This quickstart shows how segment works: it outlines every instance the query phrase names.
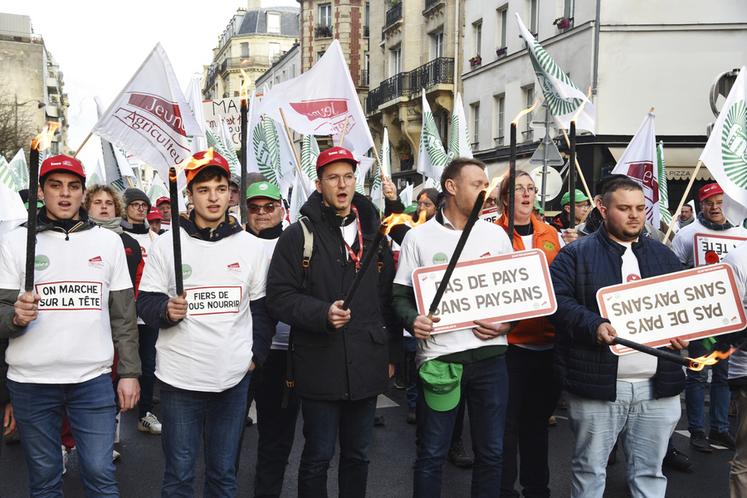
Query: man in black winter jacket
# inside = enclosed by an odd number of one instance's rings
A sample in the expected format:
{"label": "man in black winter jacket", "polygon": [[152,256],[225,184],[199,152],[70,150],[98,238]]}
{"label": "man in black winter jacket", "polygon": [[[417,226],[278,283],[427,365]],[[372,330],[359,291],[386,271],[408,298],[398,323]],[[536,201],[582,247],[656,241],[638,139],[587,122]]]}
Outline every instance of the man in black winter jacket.
{"label": "man in black winter jacket", "polygon": [[[565,247],[554,260],[550,268],[559,310],[550,318],[556,328],[556,360],[567,397],[571,425],[575,440],[572,464],[572,497],[603,497],[607,459],[618,436],[622,439],[628,461],[628,481],[633,495],[665,496],[667,479],[660,470],[667,448],[667,443],[680,416],[679,394],[685,385],[681,366],[640,352],[618,357],[609,350],[617,331],[599,313],[595,294],[601,288],[620,283],[674,272],[682,269],[679,261],[664,245],[648,237],[641,236],[645,220],[645,201],[640,185],[626,178],[612,181],[603,197],[600,211],[605,222],[595,233]],[[673,339],[670,346],[680,350],[687,345],[685,341]]]}
{"label": "man in black winter jacket", "polygon": [[[392,255],[384,242],[374,248],[372,241],[379,226],[379,220],[373,204],[355,191],[355,170],[357,163],[351,152],[340,147],[333,147],[320,154],[317,163],[317,189],[301,209],[302,219],[285,230],[278,241],[268,273],[267,302],[271,315],[291,325],[291,347],[296,389],[302,400],[305,443],[299,471],[299,497],[327,497],[327,470],[334,453],[338,433],[341,449],[338,480],[340,497],[365,497],[368,463],[368,451],[371,441],[377,395],[386,390],[401,343],[401,326],[396,326],[390,306],[394,269]],[[371,265],[366,269],[349,309],[342,308],[344,298],[369,251],[377,251]],[[313,251],[310,261],[304,263],[304,221],[313,235]]]}

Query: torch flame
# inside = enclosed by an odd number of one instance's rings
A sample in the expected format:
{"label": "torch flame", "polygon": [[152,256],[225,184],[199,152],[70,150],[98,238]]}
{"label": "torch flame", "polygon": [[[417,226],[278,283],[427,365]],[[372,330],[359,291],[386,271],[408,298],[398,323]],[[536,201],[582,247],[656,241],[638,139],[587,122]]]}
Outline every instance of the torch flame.
{"label": "torch flame", "polygon": [[490,195],[497,186],[498,186],[502,179],[502,177],[497,177],[496,175],[491,181],[486,191],[486,195]]}
{"label": "torch flame", "polygon": [[43,130],[32,140],[31,144],[31,148],[40,152],[45,150],[50,147],[55,133],[59,127],[59,123],[53,122],[47,122],[47,123]]}
{"label": "torch flame", "polygon": [[699,358],[687,358],[690,362],[688,368],[693,371],[701,371],[706,366],[711,366],[716,364],[720,361],[729,358],[736,350],[736,348],[732,347],[727,351],[723,351],[713,350],[710,354],[698,357]]}
{"label": "torch flame", "polygon": [[385,235],[389,234],[393,227],[400,224],[404,224],[408,226],[413,227],[423,224],[426,220],[426,211],[421,209],[417,221],[414,221],[411,215],[406,213],[394,213],[385,218],[382,222],[382,225],[385,226]]}
{"label": "torch flame", "polygon": [[535,100],[533,104],[529,107],[520,111],[512,121],[513,126],[514,125],[518,125],[518,121],[524,116],[530,113],[535,110],[538,106],[540,102],[539,98],[538,100]]}

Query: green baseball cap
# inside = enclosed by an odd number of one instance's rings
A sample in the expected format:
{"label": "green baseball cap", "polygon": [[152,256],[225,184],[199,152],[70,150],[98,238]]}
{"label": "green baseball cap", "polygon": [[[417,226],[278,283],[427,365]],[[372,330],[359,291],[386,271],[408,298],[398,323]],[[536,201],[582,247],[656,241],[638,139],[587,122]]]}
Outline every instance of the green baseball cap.
{"label": "green baseball cap", "polygon": [[535,200],[534,207],[535,210],[539,211],[540,214],[544,215],[545,213],[544,209],[543,209],[541,204],[539,200]]}
{"label": "green baseball cap", "polygon": [[417,213],[417,211],[418,205],[415,203],[413,203],[411,204],[405,208],[404,213],[409,214],[413,214]]}
{"label": "green baseball cap", "polygon": [[260,197],[268,198],[274,200],[280,200],[282,197],[278,188],[272,183],[265,181],[252,183],[246,190],[246,199],[247,201],[253,198]]}
{"label": "green baseball cap", "polygon": [[425,400],[428,406],[435,411],[443,412],[452,410],[459,404],[461,393],[461,389],[460,385],[463,371],[463,365],[456,363],[449,363],[436,360],[431,360],[424,363],[419,370],[419,376],[422,381]]}
{"label": "green baseball cap", "polygon": [[[575,189],[575,203],[589,201],[589,199],[581,190]],[[570,204],[570,192],[565,192],[561,199],[561,206],[566,206],[564,205]]]}

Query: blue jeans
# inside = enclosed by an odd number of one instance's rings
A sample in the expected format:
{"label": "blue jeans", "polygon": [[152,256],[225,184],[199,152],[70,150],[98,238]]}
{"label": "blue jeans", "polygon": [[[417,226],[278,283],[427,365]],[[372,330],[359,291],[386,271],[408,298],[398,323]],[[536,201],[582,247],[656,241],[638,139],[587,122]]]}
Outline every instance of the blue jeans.
{"label": "blue jeans", "polygon": [[571,496],[581,498],[602,498],[604,493],[608,458],[613,447],[619,436],[626,457],[628,486],[632,498],[665,497],[667,481],[661,470],[669,439],[680,417],[680,403],[679,396],[655,399],[652,382],[648,381],[634,383],[617,381],[617,398],[614,402],[589,399],[566,393],[571,428],[574,435],[574,448],[572,462],[572,485]]}
{"label": "blue jeans", "polygon": [[142,374],[140,378],[141,394],[138,406],[138,418],[144,418],[147,412],[153,412],[153,399],[155,379],[156,351],[156,343],[158,336],[158,329],[153,328],[146,325],[138,325],[139,337],[139,354],[141,361]]}
{"label": "blue jeans", "polygon": [[[730,400],[730,390],[728,384],[728,361],[722,361],[711,367],[707,367],[699,372],[686,370],[686,406],[688,421],[688,428],[690,432],[703,431],[705,426],[704,414],[705,392],[707,385],[707,369],[711,369],[712,375],[710,389],[710,426],[712,431],[723,432],[728,432],[730,427],[728,416],[728,412]],[[694,358],[709,353],[699,340],[690,342],[688,349],[689,356]]]}
{"label": "blue jeans", "polygon": [[161,383],[162,446],[165,460],[161,497],[194,497],[195,466],[200,446],[204,443],[205,480],[203,497],[233,497],[237,494],[236,471],[237,454],[247,411],[247,396],[251,373],[247,374],[238,384],[222,392],[200,392],[177,389]]}
{"label": "blue jeans", "polygon": [[63,413],[67,413],[75,439],[81,470],[81,477],[87,497],[119,497],[112,455],[114,444],[116,408],[114,392],[110,374],[105,374],[88,381],[76,384],[42,384],[20,383],[8,380],[8,386],[28,470],[30,495],[34,497],[62,497],[62,475],[63,467],[60,438]]}
{"label": "blue jeans", "polygon": [[[505,358],[499,356],[464,365],[461,385],[462,395],[466,400],[469,413],[472,444],[475,460],[472,473],[471,497],[496,497],[500,492],[503,451],[503,441],[508,393],[508,381]],[[428,407],[422,394],[422,385],[419,379],[419,391],[417,419],[419,438],[414,476],[414,497],[438,498],[441,494],[442,468],[452,442],[452,435],[459,411],[458,407],[446,412],[437,412]]]}
{"label": "blue jeans", "polygon": [[369,460],[368,452],[373,436],[373,428],[376,405],[376,397],[353,401],[330,401],[302,398],[301,405],[303,416],[303,431],[305,442],[298,473],[298,498],[324,498],[328,497],[327,486],[327,474],[330,462],[334,455],[339,434],[340,454],[338,476],[339,496],[344,498],[365,497],[366,493]]}

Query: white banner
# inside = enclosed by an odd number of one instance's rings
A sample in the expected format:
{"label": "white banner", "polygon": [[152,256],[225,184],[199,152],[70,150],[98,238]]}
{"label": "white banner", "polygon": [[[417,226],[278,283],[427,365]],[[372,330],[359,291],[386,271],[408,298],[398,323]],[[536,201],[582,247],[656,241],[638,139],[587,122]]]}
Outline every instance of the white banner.
{"label": "white banner", "polygon": [[202,109],[205,121],[205,126],[209,129],[217,136],[222,136],[223,134],[221,119],[222,118],[229,132],[230,142],[235,150],[241,149],[240,108],[241,97],[234,97],[217,100],[204,100],[202,103]]}
{"label": "white banner", "polygon": [[[474,327],[475,320],[497,323],[519,320],[549,315],[556,311],[557,305],[545,255],[542,251],[535,249],[461,262],[457,264],[436,313],[442,319],[434,326],[434,334]],[[447,267],[445,264],[419,268],[414,271],[412,276],[418,312],[427,316],[430,305]]]}
{"label": "white banner", "polygon": [[[727,264],[715,264],[603,288],[597,292],[597,300],[601,316],[610,320],[619,337],[655,347],[668,345],[671,338],[679,337],[688,341],[741,330],[747,325],[747,321],[732,270]],[[634,352],[625,346],[610,346],[615,355]]]}

